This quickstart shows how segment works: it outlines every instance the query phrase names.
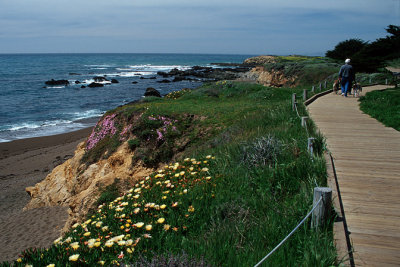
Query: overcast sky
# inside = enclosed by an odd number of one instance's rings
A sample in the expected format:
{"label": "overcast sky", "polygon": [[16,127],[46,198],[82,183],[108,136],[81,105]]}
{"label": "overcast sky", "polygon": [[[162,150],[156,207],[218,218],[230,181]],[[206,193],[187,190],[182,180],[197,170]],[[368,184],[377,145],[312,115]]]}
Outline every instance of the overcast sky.
{"label": "overcast sky", "polygon": [[0,53],[70,53],[83,52],[182,53],[266,54],[286,55],[291,54],[322,55],[341,41],[352,38],[359,38],[369,42],[386,35],[385,29],[389,24],[400,25],[400,0],[235,0],[57,0],[0,0]]}

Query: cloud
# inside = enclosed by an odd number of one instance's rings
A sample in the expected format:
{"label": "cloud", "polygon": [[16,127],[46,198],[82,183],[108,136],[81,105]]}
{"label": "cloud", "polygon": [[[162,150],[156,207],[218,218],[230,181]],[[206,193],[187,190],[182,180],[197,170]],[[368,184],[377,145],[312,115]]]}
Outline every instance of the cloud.
{"label": "cloud", "polygon": [[[152,50],[148,52],[173,52],[174,46],[176,51],[200,50],[204,52],[239,51],[246,53],[258,53],[262,51],[278,51],[288,46],[286,50],[303,51],[311,49],[322,51],[330,49],[341,40],[354,37],[369,40],[384,36],[384,28],[390,24],[396,24],[396,2],[392,0],[387,1],[369,0],[323,0],[295,0],[251,0],[247,1],[231,0],[148,0],[144,1],[130,0],[109,1],[101,0],[56,0],[0,0],[0,52],[13,50],[11,43],[23,40],[31,48],[30,41],[41,48],[45,52],[52,42],[62,47],[64,43],[56,40],[63,40],[74,50],[85,48],[90,44],[98,51],[109,49],[115,44],[115,50],[126,50],[123,42],[135,43],[132,49]],[[68,42],[72,39],[78,42]],[[120,52],[107,50],[106,52]]]}

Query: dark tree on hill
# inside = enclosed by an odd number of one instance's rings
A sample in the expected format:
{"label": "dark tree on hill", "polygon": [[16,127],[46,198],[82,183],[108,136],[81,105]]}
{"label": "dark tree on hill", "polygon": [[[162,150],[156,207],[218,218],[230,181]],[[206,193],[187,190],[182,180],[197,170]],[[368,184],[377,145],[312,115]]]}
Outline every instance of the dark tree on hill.
{"label": "dark tree on hill", "polygon": [[385,61],[400,58],[400,26],[390,25],[385,30],[389,35],[384,38],[380,38],[371,43],[365,42],[359,39],[350,39],[337,44],[334,49],[326,52],[326,56],[338,60],[342,61],[346,58],[351,58],[352,64],[357,72],[374,72],[385,66]]}
{"label": "dark tree on hill", "polygon": [[343,61],[347,58],[352,58],[354,54],[358,52],[368,44],[364,41],[360,39],[348,39],[350,40],[343,41],[338,43],[333,50],[330,50],[326,52],[326,57],[327,57],[341,61]]}
{"label": "dark tree on hill", "polygon": [[369,72],[373,72],[380,68],[385,67],[385,61],[400,58],[400,27],[393,25],[389,25],[386,30],[389,35],[384,38],[380,38],[373,42],[367,45],[357,53],[353,56],[353,64],[357,71]]}

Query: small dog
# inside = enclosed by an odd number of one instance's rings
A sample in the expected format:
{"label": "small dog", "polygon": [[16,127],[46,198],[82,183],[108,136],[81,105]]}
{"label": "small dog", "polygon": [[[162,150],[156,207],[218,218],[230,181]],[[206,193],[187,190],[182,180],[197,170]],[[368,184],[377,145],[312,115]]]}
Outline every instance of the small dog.
{"label": "small dog", "polygon": [[340,83],[339,79],[338,79],[334,81],[333,86],[333,91],[335,94],[339,94],[338,93],[341,89]]}
{"label": "small dog", "polygon": [[360,85],[356,83],[356,84],[353,85],[353,93],[354,97],[359,97],[362,91],[362,89],[361,85]]}

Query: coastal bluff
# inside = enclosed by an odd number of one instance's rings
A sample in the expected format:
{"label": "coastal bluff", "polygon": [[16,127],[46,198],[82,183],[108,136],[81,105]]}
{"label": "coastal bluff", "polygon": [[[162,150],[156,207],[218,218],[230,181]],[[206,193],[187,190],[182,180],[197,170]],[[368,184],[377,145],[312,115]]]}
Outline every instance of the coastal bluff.
{"label": "coastal bluff", "polygon": [[64,227],[63,231],[68,230],[72,224],[82,219],[94,205],[100,193],[100,189],[112,184],[116,178],[128,180],[135,180],[147,176],[154,170],[138,166],[132,167],[132,159],[133,153],[130,151],[126,142],[120,146],[116,152],[107,159],[100,160],[88,166],[80,162],[85,152],[85,142],[81,142],[78,146],[73,157],[55,168],[44,180],[32,187],[27,187],[25,191],[30,195],[31,199],[24,209],[25,210],[47,206],[64,206],[68,207],[68,219]]}

